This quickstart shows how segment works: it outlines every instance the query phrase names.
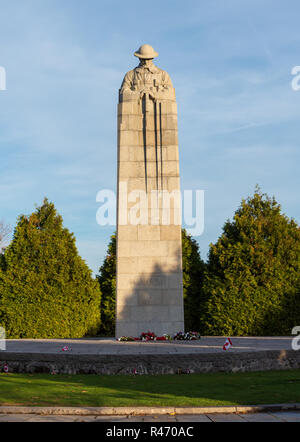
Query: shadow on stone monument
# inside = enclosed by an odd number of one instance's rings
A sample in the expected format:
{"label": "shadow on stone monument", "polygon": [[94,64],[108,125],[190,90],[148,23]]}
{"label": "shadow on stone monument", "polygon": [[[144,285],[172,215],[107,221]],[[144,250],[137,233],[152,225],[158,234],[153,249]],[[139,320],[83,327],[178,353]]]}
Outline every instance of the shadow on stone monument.
{"label": "shadow on stone monument", "polygon": [[183,314],[182,275],[181,270],[181,258],[178,256],[178,263],[173,265],[172,269],[165,271],[163,265],[156,264],[150,273],[142,273],[137,281],[134,274],[128,275],[127,284],[125,290],[129,295],[123,297],[124,303],[117,303],[117,316],[116,337],[127,336],[139,337],[144,332],[153,332],[157,335],[169,334],[173,335],[179,331],[182,331],[183,322],[174,320],[174,318],[181,318]]}

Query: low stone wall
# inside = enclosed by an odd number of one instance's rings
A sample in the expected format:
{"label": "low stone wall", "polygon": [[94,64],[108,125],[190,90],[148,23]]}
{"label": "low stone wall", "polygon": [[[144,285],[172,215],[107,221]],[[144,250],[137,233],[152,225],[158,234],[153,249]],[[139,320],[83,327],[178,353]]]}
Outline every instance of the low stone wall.
{"label": "low stone wall", "polygon": [[135,373],[140,374],[175,374],[217,372],[240,372],[269,370],[300,369],[300,351],[288,350],[267,350],[269,351],[245,352],[234,352],[195,354],[166,354],[144,355],[93,355],[20,353],[0,352],[0,371],[3,372],[6,364],[9,372],[22,373],[44,373],[67,374],[88,374],[111,375],[123,374],[127,375]]}

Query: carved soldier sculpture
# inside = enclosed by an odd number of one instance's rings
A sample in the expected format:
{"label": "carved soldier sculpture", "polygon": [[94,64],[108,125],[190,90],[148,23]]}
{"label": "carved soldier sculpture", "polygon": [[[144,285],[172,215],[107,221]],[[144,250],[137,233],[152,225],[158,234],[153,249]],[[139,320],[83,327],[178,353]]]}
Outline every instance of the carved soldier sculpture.
{"label": "carved soldier sculpture", "polygon": [[[139,58],[141,64],[126,74],[119,92],[118,119],[118,180],[117,225],[117,276],[116,299],[116,337],[127,336],[139,336],[142,332],[151,331],[158,335],[175,333],[184,330],[183,309],[181,232],[180,186],[177,125],[177,108],[174,88],[168,73],[155,66],[152,61],[158,55],[150,45],[143,45],[134,55]],[[139,192],[145,196],[139,210],[145,215],[140,217],[132,217]]]}
{"label": "carved soldier sculpture", "polygon": [[127,73],[123,81],[120,91],[121,97],[126,100],[130,95],[136,99],[141,98],[146,94],[151,98],[155,100],[160,98],[163,99],[169,98],[175,100],[174,89],[168,73],[160,69],[153,64],[153,59],[158,56],[158,53],[154,51],[152,47],[148,45],[143,45],[134,55],[140,59],[140,63],[138,67]]}

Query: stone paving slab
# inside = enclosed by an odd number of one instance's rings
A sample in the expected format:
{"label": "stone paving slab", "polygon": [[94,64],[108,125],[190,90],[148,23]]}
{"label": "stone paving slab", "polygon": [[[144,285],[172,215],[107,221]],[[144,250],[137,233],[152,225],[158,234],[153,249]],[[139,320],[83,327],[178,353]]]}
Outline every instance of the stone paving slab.
{"label": "stone paving slab", "polygon": [[270,413],[255,413],[253,414],[249,413],[244,415],[243,416],[247,422],[283,422],[279,414],[278,417],[277,417]]}
{"label": "stone paving slab", "polygon": [[[34,417],[34,415],[30,414],[25,414],[19,415],[21,414],[7,414],[9,415],[2,414],[4,415],[0,415],[0,423],[3,422],[24,422],[33,417]],[[35,416],[37,417],[39,417],[40,416]]]}
{"label": "stone paving slab", "polygon": [[[6,340],[6,351],[16,353],[67,354],[102,355],[163,354],[208,353],[224,353],[223,346],[227,337],[203,337],[199,340],[195,341],[172,341],[140,342],[120,342],[112,338],[69,339],[37,340],[26,339],[22,340]],[[232,353],[256,351],[279,350],[291,350],[292,337],[231,337],[233,345],[228,352]],[[63,352],[62,348],[68,346],[70,350]],[[1,351],[0,353],[6,353]]]}
{"label": "stone paving slab", "polygon": [[279,412],[272,412],[272,415],[276,418],[286,422],[300,422],[300,412],[294,411],[283,411]]}
{"label": "stone paving slab", "polygon": [[30,417],[26,419],[26,422],[72,422],[77,422],[78,420],[78,416],[41,416],[31,415]]}
{"label": "stone paving slab", "polygon": [[230,422],[300,422],[300,411],[296,412],[289,412],[267,413],[243,414],[229,413],[190,415],[183,415],[168,416],[164,415],[156,416],[151,415],[139,416],[87,416],[69,415],[65,416],[47,415],[41,416],[29,414],[19,415],[20,414],[8,415],[0,415],[0,423],[5,422],[87,422],[85,423],[98,422],[127,424],[134,423],[151,423],[155,424],[164,423],[170,424],[183,423]]}
{"label": "stone paving slab", "polygon": [[208,415],[202,414],[194,415],[196,414],[191,414],[189,415],[176,415],[176,422],[183,422],[181,423],[188,422],[186,423],[193,422],[212,422],[212,419],[209,418]]}
{"label": "stone paving slab", "polygon": [[207,414],[207,417],[213,422],[246,422],[246,420],[243,416],[236,414]]}

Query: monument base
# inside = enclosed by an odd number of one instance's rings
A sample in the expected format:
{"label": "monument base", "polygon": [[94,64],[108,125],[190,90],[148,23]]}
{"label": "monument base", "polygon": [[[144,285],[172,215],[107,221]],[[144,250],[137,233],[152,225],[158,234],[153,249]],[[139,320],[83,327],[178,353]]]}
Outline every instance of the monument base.
{"label": "monument base", "polygon": [[[10,373],[45,373],[68,374],[129,375],[134,373],[151,375],[216,372],[238,372],[276,370],[300,369],[300,353],[291,349],[292,337],[242,337],[232,338],[233,346],[227,351],[222,350],[226,337],[205,337],[195,341],[137,342],[119,342],[112,339],[43,340],[7,340],[7,351],[0,352],[0,372],[6,364]],[[67,344],[69,351],[63,352],[61,348]]]}

